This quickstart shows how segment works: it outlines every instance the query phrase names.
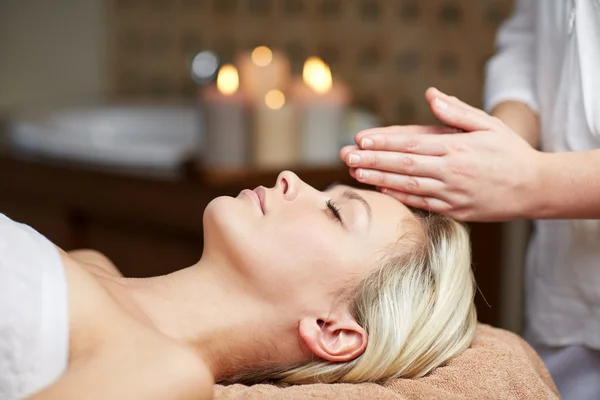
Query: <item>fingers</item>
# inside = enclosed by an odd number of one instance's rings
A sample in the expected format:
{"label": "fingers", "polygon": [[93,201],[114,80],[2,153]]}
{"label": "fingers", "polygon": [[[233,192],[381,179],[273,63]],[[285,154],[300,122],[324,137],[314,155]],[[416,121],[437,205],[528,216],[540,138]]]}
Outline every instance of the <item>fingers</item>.
{"label": "fingers", "polygon": [[358,169],[354,168],[350,168],[349,171],[350,175],[355,179],[357,178],[356,171]]}
{"label": "fingers", "polygon": [[381,151],[351,151],[344,160],[350,167],[396,173],[400,174],[423,177],[440,178],[444,175],[443,170],[443,166],[444,160],[439,157],[395,152]]}
{"label": "fingers", "polygon": [[437,134],[456,133],[460,131],[456,128],[442,125],[430,126],[411,125],[407,126],[394,126],[374,128],[369,129],[358,132],[355,136],[355,143],[362,147],[365,136],[380,135],[378,134],[387,135],[410,135]]}
{"label": "fingers", "polygon": [[380,187],[384,190],[390,189],[422,196],[433,196],[443,191],[445,187],[444,183],[436,179],[403,175],[375,170],[371,170],[359,168],[355,171],[354,176],[359,182]]}
{"label": "fingers", "polygon": [[346,159],[347,159],[348,155],[351,151],[359,149],[358,148],[358,146],[352,145],[347,145],[349,146],[344,146],[340,151],[340,158],[344,163]]}
{"label": "fingers", "polygon": [[[404,127],[391,127],[386,129],[362,131],[363,135],[361,140],[358,144],[361,149],[380,150],[394,152],[399,152],[435,156],[441,156],[447,154],[447,144],[450,138],[443,135],[403,134]],[[449,128],[440,126],[437,131],[454,132],[458,131],[454,128]],[[344,153],[347,157],[348,152]]]}
{"label": "fingers", "polygon": [[449,203],[435,197],[419,195],[384,188],[380,191],[398,200],[405,205],[429,211],[440,214],[448,215],[452,209]]}
{"label": "fingers", "polygon": [[489,115],[482,110],[472,106],[466,103],[454,96],[449,95],[435,88],[428,88],[425,95],[426,99],[430,105],[438,98],[445,101],[458,107],[462,107],[483,115]]}
{"label": "fingers", "polygon": [[493,117],[482,111],[465,103],[454,97],[445,94],[434,88],[429,88],[426,93],[426,98],[429,103],[432,110],[437,117],[445,124],[462,129],[469,132],[473,131],[488,130],[499,127],[497,118]]}
{"label": "fingers", "polygon": [[431,104],[439,93],[444,93],[433,87],[430,87],[426,90],[425,95],[425,96],[427,103]]}

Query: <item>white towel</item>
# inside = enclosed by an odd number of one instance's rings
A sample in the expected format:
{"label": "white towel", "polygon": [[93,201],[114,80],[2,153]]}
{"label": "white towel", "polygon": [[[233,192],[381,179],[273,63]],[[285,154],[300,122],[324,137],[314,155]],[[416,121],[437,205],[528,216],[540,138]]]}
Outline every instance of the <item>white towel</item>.
{"label": "white towel", "polygon": [[66,369],[68,360],[68,306],[66,277],[59,253],[55,246],[43,236],[30,227],[13,221],[0,213],[0,400],[20,399],[35,393],[57,380]]}

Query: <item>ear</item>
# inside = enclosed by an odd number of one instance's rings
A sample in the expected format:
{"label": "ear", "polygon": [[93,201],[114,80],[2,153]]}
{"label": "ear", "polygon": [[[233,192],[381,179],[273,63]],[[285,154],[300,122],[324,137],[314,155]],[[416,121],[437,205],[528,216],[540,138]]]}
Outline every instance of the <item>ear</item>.
{"label": "ear", "polygon": [[319,319],[312,317],[308,317],[300,321],[299,328],[299,334],[302,339],[311,352],[321,358],[331,362],[342,362],[351,361],[363,353],[366,348],[368,340],[367,332],[354,319],[350,314],[345,314],[336,316],[330,315],[325,319]]}

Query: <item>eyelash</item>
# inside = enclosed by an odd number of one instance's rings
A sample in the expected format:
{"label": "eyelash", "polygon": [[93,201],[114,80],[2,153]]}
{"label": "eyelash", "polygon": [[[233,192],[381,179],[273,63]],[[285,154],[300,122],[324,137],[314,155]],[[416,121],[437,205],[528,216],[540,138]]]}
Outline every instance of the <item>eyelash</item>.
{"label": "eyelash", "polygon": [[333,215],[339,222],[343,224],[343,222],[340,211],[340,208],[336,206],[333,200],[328,200],[326,203],[327,206]]}

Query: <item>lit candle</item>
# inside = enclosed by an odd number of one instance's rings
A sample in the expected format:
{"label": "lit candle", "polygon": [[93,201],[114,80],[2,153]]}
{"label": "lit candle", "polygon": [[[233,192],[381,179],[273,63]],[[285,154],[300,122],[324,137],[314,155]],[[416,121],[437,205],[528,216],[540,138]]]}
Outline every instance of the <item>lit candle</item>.
{"label": "lit candle", "polygon": [[271,90],[285,89],[289,82],[291,71],[289,62],[284,55],[265,46],[259,46],[250,53],[242,53],[238,56],[236,64],[239,65],[241,90],[248,98],[256,104],[261,104],[267,92]]}
{"label": "lit candle", "polygon": [[275,89],[268,92],[264,97],[262,103],[256,106],[254,117],[254,135],[253,146],[254,162],[256,166],[266,169],[275,169],[289,167],[297,163],[298,147],[297,122],[295,109],[292,104],[286,102],[285,95],[279,90]]}
{"label": "lit candle", "polygon": [[204,145],[203,161],[210,166],[216,167],[235,168],[245,165],[249,161],[248,152],[247,125],[245,110],[245,99],[239,90],[239,78],[237,69],[233,65],[227,64],[222,66],[218,73],[216,86],[207,87],[203,93],[203,98],[207,122],[206,139]]}
{"label": "lit candle", "polygon": [[310,165],[328,165],[339,162],[339,153],[344,127],[344,117],[345,109],[349,101],[349,92],[345,85],[338,81],[333,80],[329,66],[317,57],[310,57],[304,64],[302,81],[295,81],[291,89],[294,101],[298,103],[301,109],[300,114],[301,130],[300,134],[301,146],[301,162]]}

